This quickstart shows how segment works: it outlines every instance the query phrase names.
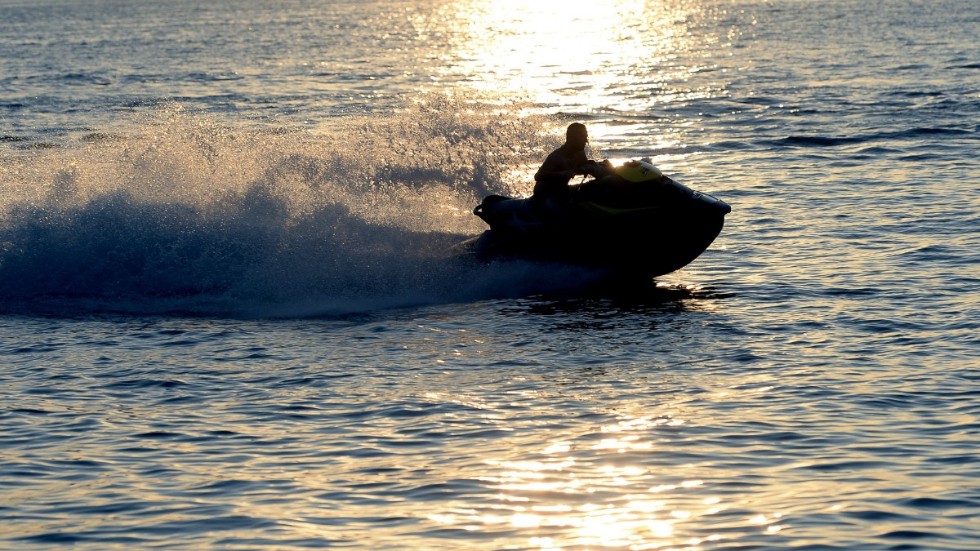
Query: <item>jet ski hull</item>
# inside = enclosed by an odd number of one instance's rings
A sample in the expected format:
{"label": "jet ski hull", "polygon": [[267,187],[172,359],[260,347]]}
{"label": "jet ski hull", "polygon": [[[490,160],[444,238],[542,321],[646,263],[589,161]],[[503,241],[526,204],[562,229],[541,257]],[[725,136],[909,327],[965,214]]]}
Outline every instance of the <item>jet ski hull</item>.
{"label": "jet ski hull", "polygon": [[678,270],[693,261],[705,251],[720,233],[730,206],[712,196],[694,191],[658,173],[657,181],[631,182],[615,177],[597,180],[573,187],[569,199],[558,206],[534,199],[513,199],[496,196],[489,196],[474,212],[490,224],[491,228],[467,244],[471,251],[480,259],[510,258],[571,264],[606,270],[618,274],[653,278]]}

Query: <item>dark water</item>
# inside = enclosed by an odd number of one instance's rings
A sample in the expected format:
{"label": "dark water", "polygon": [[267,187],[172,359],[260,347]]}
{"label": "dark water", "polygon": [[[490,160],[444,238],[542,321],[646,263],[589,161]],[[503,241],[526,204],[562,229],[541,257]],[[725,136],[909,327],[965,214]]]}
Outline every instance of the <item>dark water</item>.
{"label": "dark water", "polygon": [[[594,2],[574,9],[518,2],[0,2],[0,548],[283,549],[346,547],[373,549],[977,549],[980,545],[980,253],[980,115],[980,21],[974,1]],[[527,194],[531,175],[570,119],[588,123],[596,157],[649,157],[667,173],[734,206],[719,240],[691,266],[647,286],[602,286],[585,270],[525,263],[472,264],[446,258],[447,248],[484,228],[469,211],[485,193]]]}

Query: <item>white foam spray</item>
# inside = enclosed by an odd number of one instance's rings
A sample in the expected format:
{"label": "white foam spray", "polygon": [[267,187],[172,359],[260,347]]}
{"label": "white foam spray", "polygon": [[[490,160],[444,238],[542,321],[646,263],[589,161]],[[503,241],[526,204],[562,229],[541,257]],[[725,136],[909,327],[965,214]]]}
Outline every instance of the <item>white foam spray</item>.
{"label": "white foam spray", "polygon": [[0,309],[52,313],[68,310],[263,316],[330,315],[415,304],[465,300],[541,287],[550,272],[523,265],[476,266],[446,256],[452,245],[486,228],[470,211],[486,193],[527,194],[534,165],[553,143],[543,143],[542,130],[548,121],[449,96],[435,95],[418,99],[396,114],[338,118],[330,128],[308,129],[262,128],[232,124],[214,117],[187,113],[175,104],[124,122],[113,130],[87,134],[62,147],[3,152],[0,192]]}

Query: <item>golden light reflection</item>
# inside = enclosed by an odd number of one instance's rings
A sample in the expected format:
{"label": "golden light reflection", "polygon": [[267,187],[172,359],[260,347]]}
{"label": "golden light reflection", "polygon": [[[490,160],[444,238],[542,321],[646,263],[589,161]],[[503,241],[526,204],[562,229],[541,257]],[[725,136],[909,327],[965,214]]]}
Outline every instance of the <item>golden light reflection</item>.
{"label": "golden light reflection", "polygon": [[669,62],[681,51],[694,47],[687,25],[697,3],[683,2],[648,2],[641,0],[593,0],[586,2],[555,0],[528,2],[521,0],[473,0],[453,4],[450,18],[463,27],[455,42],[452,63],[443,70],[448,78],[464,80],[477,89],[561,108],[637,110],[649,108],[658,101],[675,101],[681,98],[664,83],[684,81],[698,68],[676,66]]}
{"label": "golden light reflection", "polygon": [[[522,547],[542,549],[593,548],[657,549],[698,549],[704,543],[716,541],[722,536],[704,531],[703,520],[736,505],[726,505],[720,496],[710,494],[704,479],[696,476],[682,476],[688,467],[675,467],[666,472],[659,471],[649,459],[658,453],[658,446],[652,436],[658,428],[683,425],[683,420],[667,417],[624,417],[617,422],[598,427],[583,437],[541,444],[540,449],[532,453],[533,459],[486,459],[489,475],[481,479],[497,491],[497,501],[471,509],[457,509],[451,514],[432,515],[429,519],[443,525],[470,530],[508,530],[526,534]],[[782,529],[779,514],[759,514],[741,521],[746,525],[773,535]]]}

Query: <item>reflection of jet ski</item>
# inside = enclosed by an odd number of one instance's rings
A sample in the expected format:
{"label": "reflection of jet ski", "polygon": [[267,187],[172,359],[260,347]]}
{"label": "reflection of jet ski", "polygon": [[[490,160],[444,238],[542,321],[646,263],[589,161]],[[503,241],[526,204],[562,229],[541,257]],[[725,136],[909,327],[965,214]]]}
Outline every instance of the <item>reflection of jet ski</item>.
{"label": "reflection of jet ski", "polygon": [[515,199],[495,195],[487,196],[473,212],[490,225],[490,229],[469,243],[470,250],[482,259],[511,258],[550,261],[607,269],[620,274],[652,278],[680,269],[703,253],[722,230],[725,215],[732,209],[728,204],[709,195],[694,191],[662,174],[655,166],[645,161],[630,161],[616,169],[607,164],[604,176],[570,187],[569,198],[558,201],[535,198]]}

